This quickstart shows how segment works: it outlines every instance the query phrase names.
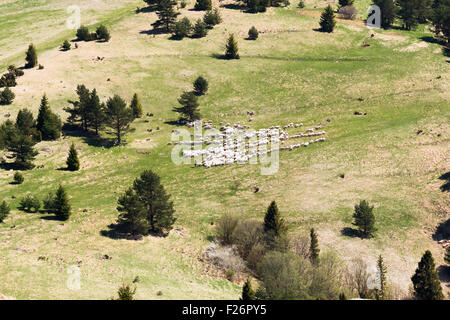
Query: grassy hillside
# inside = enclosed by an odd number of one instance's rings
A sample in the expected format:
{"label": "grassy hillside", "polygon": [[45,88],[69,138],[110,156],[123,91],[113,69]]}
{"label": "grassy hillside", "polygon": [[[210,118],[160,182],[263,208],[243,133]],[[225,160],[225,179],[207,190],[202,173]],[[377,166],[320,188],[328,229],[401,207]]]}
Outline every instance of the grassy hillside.
{"label": "grassy hillside", "polygon": [[[292,232],[309,230],[312,225],[318,232],[321,247],[335,248],[346,261],[360,255],[373,265],[380,252],[386,259],[389,279],[404,290],[408,288],[411,276],[424,250],[431,249],[438,264],[442,264],[443,249],[431,239],[432,230],[438,222],[450,217],[450,196],[439,189],[443,182],[437,178],[449,170],[450,148],[450,65],[438,45],[421,40],[432,35],[424,29],[414,32],[369,30],[360,22],[339,21],[334,34],[317,33],[318,19],[311,0],[306,10],[298,10],[296,1],[288,8],[270,8],[266,14],[247,14],[234,9],[220,8],[224,21],[202,39],[169,40],[169,35],[152,35],[149,31],[156,15],[150,12],[136,14],[134,10],[142,2],[126,1],[78,1],[86,6],[83,23],[105,22],[111,27],[112,39],[109,43],[81,42],[76,50],[61,52],[57,48],[64,38],[74,39],[74,32],[64,28],[65,7],[70,1],[0,1],[0,69],[13,62],[21,66],[26,45],[32,41],[37,45],[43,70],[29,70],[19,79],[14,104],[0,107],[0,119],[15,118],[19,109],[26,107],[36,112],[43,92],[48,95],[52,109],[64,117],[68,99],[74,99],[77,83],[97,89],[102,99],[118,94],[130,100],[135,91],[141,96],[145,113],[154,113],[154,117],[145,117],[132,123],[136,131],[127,135],[127,146],[110,148],[95,138],[67,135],[59,141],[38,143],[39,154],[36,164],[44,167],[24,172],[25,184],[11,185],[13,171],[0,168],[0,198],[9,202],[13,209],[5,224],[0,224],[0,273],[9,279],[0,283],[0,293],[17,298],[62,299],[102,299],[112,297],[121,281],[130,281],[139,276],[137,299],[198,299],[239,298],[240,286],[213,275],[198,258],[214,231],[212,223],[225,212],[261,219],[270,201],[275,199]],[[167,123],[178,118],[172,111],[182,90],[189,90],[197,75],[203,75],[210,83],[210,92],[199,100],[203,119],[212,119],[214,124],[242,122],[255,129],[301,121],[307,126],[326,124],[327,142],[306,148],[280,152],[280,171],[274,176],[261,176],[259,165],[232,165],[208,169],[171,163],[169,140],[174,126]],[[157,172],[174,201],[178,219],[168,238],[147,237],[142,241],[114,240],[101,234],[117,218],[116,203],[118,197],[145,168]],[[27,193],[43,197],[61,183],[67,187],[74,213],[67,223],[47,219],[45,215],[25,213],[15,209],[21,196]],[[374,239],[363,240],[342,235],[342,229],[350,227],[353,207],[362,198],[375,205],[378,231]],[[233,61],[217,59],[215,55],[223,53],[228,33],[237,35],[241,59]],[[80,148],[81,171],[74,173],[61,170],[72,141]],[[66,287],[67,267],[74,264],[82,267],[81,291],[71,291]],[[252,25],[262,32],[258,41],[243,40]],[[204,13],[190,10],[191,2],[181,15],[199,19]],[[255,111],[254,122],[248,122],[247,110]],[[39,25],[29,32],[30,21],[39,21]],[[354,116],[355,111],[366,112],[368,116]],[[251,192],[254,186],[261,188],[258,193]],[[112,260],[101,260],[106,253]]]}

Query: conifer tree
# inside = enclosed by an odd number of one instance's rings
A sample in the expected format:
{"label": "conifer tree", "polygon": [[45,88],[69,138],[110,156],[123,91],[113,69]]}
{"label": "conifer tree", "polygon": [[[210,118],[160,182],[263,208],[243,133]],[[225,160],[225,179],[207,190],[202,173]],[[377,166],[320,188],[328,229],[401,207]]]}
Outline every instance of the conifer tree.
{"label": "conifer tree", "polygon": [[231,34],[228,39],[227,42],[226,47],[225,58],[230,59],[239,59],[238,48],[237,42],[235,39],[234,34]]}
{"label": "conifer tree", "polygon": [[207,25],[200,19],[198,19],[195,24],[193,30],[193,35],[191,35],[195,38],[201,38],[206,36],[208,32]]}
{"label": "conifer tree", "polygon": [[93,89],[89,96],[89,99],[87,103],[86,110],[86,123],[88,127],[94,129],[96,135],[98,135],[100,130],[104,127],[106,120],[105,108],[105,104],[101,103],[98,95],[96,89]]}
{"label": "conifer tree", "polygon": [[157,10],[156,11],[158,18],[152,25],[155,29],[162,29],[166,32],[171,32],[175,24],[177,17],[180,13],[174,9],[175,4],[176,6],[176,1],[172,0],[160,0],[157,6]]}
{"label": "conifer tree", "polygon": [[211,10],[212,8],[212,4],[211,0],[197,0],[194,6],[194,9],[197,10]]}
{"label": "conifer tree", "polygon": [[133,117],[132,110],[128,108],[125,101],[118,95],[114,95],[114,97],[108,99],[105,112],[106,112],[107,125],[114,130],[117,138],[117,142],[119,145],[122,143],[122,139],[123,135],[129,131],[129,124],[133,121]]}
{"label": "conifer tree", "polygon": [[204,95],[207,93],[209,84],[207,80],[201,76],[200,76],[193,82],[194,92],[198,95]]}
{"label": "conifer tree", "polygon": [[130,106],[133,113],[134,118],[141,118],[143,114],[143,108],[137,93],[135,93],[132,99]]}
{"label": "conifer tree", "polygon": [[10,212],[10,208],[6,202],[7,201],[3,201],[0,205],[0,223],[4,223],[3,222],[7,216],[8,216]]}
{"label": "conifer tree", "polygon": [[31,138],[22,134],[19,134],[12,137],[12,141],[8,147],[8,151],[13,153],[13,155],[15,158],[15,163],[17,167],[27,170],[32,169],[36,166],[32,162],[35,158],[38,153],[34,148],[34,143]]}
{"label": "conifer tree", "polygon": [[245,301],[255,300],[256,299],[255,294],[251,286],[250,278],[249,280],[248,278],[244,284],[242,291],[242,296],[240,300]]}
{"label": "conifer tree", "polygon": [[402,22],[403,26],[406,30],[412,30],[417,26],[419,22],[420,8],[420,4],[422,0],[397,0],[397,4],[399,8],[397,13],[398,17]]}
{"label": "conifer tree", "polygon": [[81,129],[88,131],[89,110],[89,106],[91,102],[91,95],[89,91],[85,85],[78,85],[76,91],[78,97],[78,101],[69,101],[73,106],[73,108],[65,108],[64,110],[70,114],[67,121],[72,124],[79,123]]}
{"label": "conifer tree", "polygon": [[354,1],[355,0],[339,0],[338,2],[340,7],[349,6],[353,5]]}
{"label": "conifer tree", "polygon": [[180,40],[184,38],[189,36],[192,30],[192,25],[190,21],[186,16],[179,21],[176,22],[173,29],[173,37],[176,39]]}
{"label": "conifer tree", "polygon": [[79,160],[78,158],[78,154],[74,144],[72,143],[70,148],[68,157],[66,161],[67,167],[69,171],[75,171],[79,170],[80,166]]}
{"label": "conifer tree", "polygon": [[20,172],[16,172],[14,175],[13,180],[14,178],[14,183],[17,184],[22,184],[24,182],[24,178],[22,174]]}
{"label": "conifer tree", "polygon": [[381,255],[379,255],[379,257],[377,261],[377,274],[378,286],[375,290],[375,296],[377,300],[386,300],[387,298],[387,279],[386,277],[387,269],[384,263],[384,261]]}
{"label": "conifer tree", "polygon": [[62,126],[60,118],[55,114],[51,110],[45,93],[42,98],[40,107],[37,119],[37,123],[36,125],[37,129],[41,134],[42,140],[55,140],[59,138],[61,134],[61,130]]}
{"label": "conifer tree", "polygon": [[419,263],[415,273],[411,279],[413,283],[414,290],[414,294],[417,299],[424,300],[441,300],[444,298],[438,274],[436,270],[434,260],[430,251],[427,250]]}
{"label": "conifer tree", "polygon": [[136,288],[133,288],[133,290],[129,284],[122,284],[122,285],[118,290],[118,299],[116,300],[123,300],[127,301],[134,300],[134,296],[136,292]]}
{"label": "conifer tree", "polygon": [[100,25],[96,30],[96,32],[97,38],[102,40],[106,42],[108,42],[110,39],[111,38],[110,33],[106,26],[102,25]]}
{"label": "conifer tree", "polygon": [[146,235],[148,232],[150,227],[149,223],[147,219],[147,213],[144,206],[143,202],[139,198],[135,191],[131,188],[126,191],[124,195],[119,198],[117,210],[120,212],[117,223],[119,227],[125,231],[134,235]]}
{"label": "conifer tree", "polygon": [[315,228],[311,228],[310,233],[310,240],[309,257],[310,261],[314,264],[317,264],[319,260],[319,256],[320,250],[318,244],[318,240],[317,235],[314,229]]}
{"label": "conifer tree", "polygon": [[26,62],[25,67],[28,68],[33,68],[38,65],[38,61],[36,49],[33,44],[30,44],[26,53]]}
{"label": "conifer tree", "polygon": [[71,45],[69,41],[67,40],[65,40],[61,46],[62,47],[60,47],[62,51],[69,51],[71,49]]}
{"label": "conifer tree", "polygon": [[163,186],[161,185],[159,176],[150,170],[146,170],[141,175],[141,176],[134,181],[133,188],[143,205],[145,210],[150,227],[151,232],[160,233],[164,231],[169,232],[172,228],[172,226],[176,220],[173,216],[175,212],[172,201],[170,201],[170,195],[167,194]]}
{"label": "conifer tree", "polygon": [[329,5],[323,10],[320,20],[321,31],[330,33],[334,31],[335,26],[336,22],[335,19],[335,15],[331,6]]}
{"label": "conifer tree", "polygon": [[360,233],[365,237],[371,237],[376,230],[375,225],[375,217],[373,211],[374,206],[370,207],[367,201],[363,200],[358,204],[360,205],[355,205],[355,210],[353,216],[355,225],[358,226]]}
{"label": "conifer tree", "polygon": [[443,40],[444,43],[450,44],[450,0],[436,0],[432,6],[433,10],[431,17],[432,24],[434,28],[434,32],[437,38]]}
{"label": "conifer tree", "polygon": [[450,263],[450,247],[449,245],[446,249],[446,251],[444,259],[449,265]]}
{"label": "conifer tree", "polygon": [[199,107],[198,98],[193,92],[184,92],[178,100],[181,106],[183,107],[176,107],[175,106],[174,111],[179,113],[187,119],[187,120],[192,121],[200,119],[200,114],[198,108]]}
{"label": "conifer tree", "polygon": [[34,135],[35,133],[35,128],[36,123],[34,119],[33,114],[27,109],[23,109],[18,112],[18,113],[15,124],[20,133],[27,136]]}
{"label": "conifer tree", "polygon": [[286,232],[286,229],[284,221],[281,217],[275,201],[272,201],[267,210],[265,215],[263,227],[266,241],[267,245],[271,248],[275,247],[276,242],[279,238],[284,236]]}
{"label": "conifer tree", "polygon": [[258,30],[253,26],[249,29],[248,34],[248,39],[252,40],[256,40],[258,38],[259,34]]}
{"label": "conifer tree", "polygon": [[71,214],[71,206],[70,206],[67,194],[64,188],[60,185],[54,197],[52,205],[55,214],[59,219],[64,220],[68,220]]}

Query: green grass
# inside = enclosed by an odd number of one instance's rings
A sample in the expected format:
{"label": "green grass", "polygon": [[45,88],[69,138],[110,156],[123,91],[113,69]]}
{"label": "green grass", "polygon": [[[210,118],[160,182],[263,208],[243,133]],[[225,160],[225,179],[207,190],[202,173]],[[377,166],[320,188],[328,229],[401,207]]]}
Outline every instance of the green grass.
{"label": "green grass", "polygon": [[[62,110],[75,95],[76,84],[98,89],[101,99],[116,93],[129,100],[135,91],[141,96],[145,113],[152,112],[156,116],[135,121],[136,131],[126,136],[127,146],[107,149],[90,144],[81,138],[68,136],[60,141],[39,144],[37,148],[51,147],[51,153],[41,151],[35,163],[45,168],[24,172],[25,182],[21,185],[10,185],[13,173],[0,169],[0,198],[10,203],[13,212],[0,229],[0,274],[8,274],[8,281],[0,283],[0,293],[19,298],[74,298],[105,299],[114,295],[121,282],[140,277],[137,296],[141,299],[238,298],[240,289],[237,285],[205,273],[204,266],[197,258],[215,230],[211,223],[226,212],[249,218],[262,218],[271,200],[276,200],[292,232],[306,232],[312,225],[318,230],[320,246],[334,248],[347,260],[361,255],[374,263],[378,253],[382,253],[390,266],[390,278],[404,290],[424,249],[432,249],[438,262],[442,263],[441,249],[421,230],[434,227],[442,217],[437,208],[449,206],[448,196],[439,190],[438,176],[448,171],[450,107],[448,101],[449,65],[434,43],[413,52],[400,52],[430,32],[376,31],[380,34],[402,36],[401,42],[369,38],[372,30],[351,28],[340,22],[335,33],[325,34],[312,30],[318,26],[316,19],[298,14],[293,3],[291,9],[270,9],[268,13],[255,15],[223,9],[224,23],[212,30],[206,38],[172,41],[166,36],[153,36],[139,33],[148,29],[154,14],[133,14],[136,3],[128,3],[122,8],[89,12],[88,22],[104,23],[112,28],[111,43],[80,43],[79,49],[63,53],[56,50],[63,39],[73,37],[73,31],[58,30],[38,42],[40,58],[46,69],[27,71],[15,90],[17,97],[15,104],[0,109],[1,118],[8,113],[14,118],[20,108],[29,107],[36,113],[40,95],[45,91],[54,110],[65,116]],[[172,110],[183,90],[189,90],[197,75],[203,75],[210,82],[210,92],[199,100],[202,116],[215,122],[248,123],[247,110],[255,110],[253,129],[302,121],[306,127],[328,122],[326,143],[280,153],[280,170],[275,176],[261,176],[259,165],[234,165],[207,169],[171,163],[169,141],[174,127],[164,122],[177,119]],[[180,236],[174,231],[165,239],[148,237],[143,241],[113,240],[99,233],[117,218],[116,201],[119,196],[145,168],[157,172],[174,201],[178,219],[175,225],[187,231],[187,236]],[[60,182],[67,187],[74,213],[68,223],[42,219],[40,214],[28,214],[16,210],[20,197],[27,193],[43,197],[48,192],[55,190]],[[8,50],[0,49],[0,54],[8,56],[0,64],[21,63],[21,54],[8,55],[9,48],[25,48],[28,41],[22,40],[28,15],[48,16],[49,0],[45,6],[30,7],[31,12],[17,11],[17,3],[8,4],[6,13],[17,15],[16,22],[10,22],[4,14],[0,15],[0,23],[9,23],[19,34],[1,34],[9,45]],[[340,230],[350,226],[353,207],[362,198],[374,204],[378,230],[374,239],[362,240],[343,236]],[[213,55],[222,53],[226,37],[231,31],[238,36],[241,59],[234,61],[217,60]],[[75,173],[57,170],[64,166],[71,141],[82,147],[80,154],[82,170]],[[82,291],[70,291],[66,286],[66,267],[80,262],[82,273]],[[243,40],[252,24],[264,32],[256,42]],[[92,62],[98,55],[107,57],[102,63]],[[183,14],[197,17],[199,13],[183,10]],[[367,112],[367,116],[354,116],[354,111]],[[110,255],[112,260],[99,260],[102,254]],[[418,128],[425,129],[425,135],[415,135]],[[258,193],[251,192],[254,186],[261,187]],[[40,256],[48,257],[48,261],[37,261]],[[367,48],[360,47],[366,41],[372,45]],[[147,144],[135,141],[151,138]],[[337,176],[345,172],[344,180]]]}

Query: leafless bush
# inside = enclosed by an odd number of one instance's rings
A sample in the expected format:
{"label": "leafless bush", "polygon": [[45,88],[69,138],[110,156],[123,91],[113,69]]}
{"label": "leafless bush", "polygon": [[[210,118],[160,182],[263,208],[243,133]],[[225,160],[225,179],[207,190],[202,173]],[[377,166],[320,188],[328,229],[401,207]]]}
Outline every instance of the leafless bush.
{"label": "leafless bush", "polygon": [[345,6],[341,8],[340,8],[338,12],[339,16],[343,19],[353,20],[356,19],[358,12],[356,8],[352,6]]}
{"label": "leafless bush", "polygon": [[299,256],[305,258],[305,259],[309,258],[310,237],[308,235],[304,234],[298,234],[292,237],[291,246],[293,252]]}
{"label": "leafless bush", "polygon": [[357,258],[352,261],[352,265],[350,266],[349,273],[348,283],[351,288],[357,291],[357,292],[361,298],[368,298],[370,295],[370,291],[368,287],[368,280],[370,275],[367,270],[367,264],[362,258]]}
{"label": "leafless bush", "polygon": [[236,230],[235,235],[235,244],[239,253],[244,260],[246,260],[253,248],[263,242],[263,227],[261,222],[256,220],[246,220],[239,223]]}
{"label": "leafless bush", "polygon": [[209,261],[212,264],[228,272],[228,270],[232,270],[235,272],[240,272],[244,271],[246,267],[245,263],[239,255],[235,251],[232,247],[222,247],[215,243],[210,243],[205,249],[202,254],[205,260]]}
{"label": "leafless bush", "polygon": [[216,227],[216,232],[217,238],[221,243],[223,245],[231,245],[234,243],[235,237],[235,232],[237,227],[239,223],[239,219],[236,217],[229,214],[224,214],[218,221]]}

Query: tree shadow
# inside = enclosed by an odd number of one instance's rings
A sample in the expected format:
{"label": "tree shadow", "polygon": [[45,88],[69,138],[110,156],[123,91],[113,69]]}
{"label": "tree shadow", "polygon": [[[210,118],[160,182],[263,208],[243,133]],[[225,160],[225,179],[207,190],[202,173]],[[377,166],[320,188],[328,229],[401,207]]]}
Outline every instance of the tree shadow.
{"label": "tree shadow", "polygon": [[234,10],[238,10],[246,12],[248,9],[246,5],[242,3],[227,3],[229,4],[224,4],[219,6],[226,9]]}
{"label": "tree shadow", "polygon": [[54,221],[65,221],[60,218],[54,215],[48,215],[40,217],[41,220]]}
{"label": "tree shadow", "polygon": [[353,238],[361,237],[359,231],[353,228],[348,227],[344,227],[341,231],[341,235]]}
{"label": "tree shadow", "polygon": [[166,124],[180,127],[185,125],[185,122],[184,121],[176,120],[172,120],[170,121],[165,121],[164,124]]}
{"label": "tree shadow", "polygon": [[446,265],[440,265],[437,269],[438,274],[441,282],[447,283],[447,286],[450,286],[450,266]]}
{"label": "tree shadow", "polygon": [[329,33],[325,31],[321,28],[313,28],[312,30],[316,32],[325,33]]}
{"label": "tree shadow", "polygon": [[146,7],[140,8],[136,8],[135,12],[136,14],[143,13],[148,13],[155,12],[157,10],[157,6],[155,5],[151,5]]}
{"label": "tree shadow", "polygon": [[433,235],[432,236],[433,240],[438,241],[443,240],[450,239],[450,219],[446,219],[448,220],[442,222],[437,226],[435,231]]}
{"label": "tree shadow", "polygon": [[220,54],[214,53],[210,55],[210,57],[221,60],[238,60],[240,59],[235,59],[227,57],[226,55],[222,54]]}
{"label": "tree shadow", "polygon": [[11,163],[7,162],[8,163],[0,163],[0,169],[3,169],[8,171],[11,170],[26,170],[15,163]]}
{"label": "tree shadow", "polygon": [[426,42],[434,44],[442,44],[442,42],[435,38],[431,36],[422,36],[424,37],[420,37],[419,39]]}
{"label": "tree shadow", "polygon": [[144,237],[141,235],[132,235],[128,233],[123,231],[118,224],[110,224],[107,230],[101,230],[100,233],[101,236],[107,237],[111,239],[118,240],[122,239],[131,240],[140,240]]}
{"label": "tree shadow", "polygon": [[140,31],[139,33],[142,34],[149,35],[153,35],[168,34],[168,32],[166,30],[158,28],[157,29],[153,28],[154,29]]}
{"label": "tree shadow", "polygon": [[64,135],[72,137],[82,138],[84,142],[91,146],[97,147],[110,148],[116,145],[115,139],[111,138],[104,138],[95,134],[91,132],[87,132],[82,130],[76,125],[64,124],[62,130]]}
{"label": "tree shadow", "polygon": [[438,179],[446,181],[440,188],[441,191],[445,192],[449,192],[450,190],[450,171],[440,176]]}
{"label": "tree shadow", "polygon": [[69,171],[67,172],[72,171],[70,170],[66,167],[61,167],[56,169],[59,171]]}

